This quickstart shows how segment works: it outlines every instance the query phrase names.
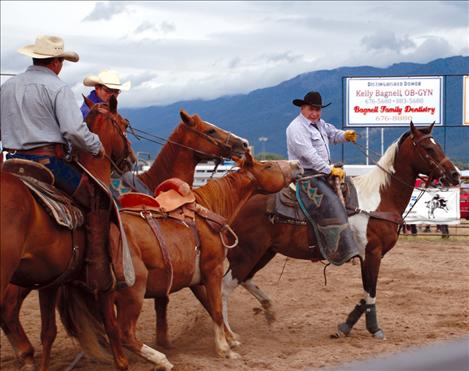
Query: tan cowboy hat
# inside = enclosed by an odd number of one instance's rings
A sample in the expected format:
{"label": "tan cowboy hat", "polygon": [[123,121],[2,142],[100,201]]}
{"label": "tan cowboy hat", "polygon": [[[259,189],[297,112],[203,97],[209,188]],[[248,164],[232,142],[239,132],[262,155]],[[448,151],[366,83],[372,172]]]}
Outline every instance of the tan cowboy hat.
{"label": "tan cowboy hat", "polygon": [[125,83],[121,84],[119,76],[116,71],[110,70],[103,70],[97,75],[90,75],[86,77],[83,82],[83,85],[93,87],[97,85],[104,85],[111,89],[116,89],[125,91],[129,90],[131,86],[130,80]]}
{"label": "tan cowboy hat", "polygon": [[64,42],[62,38],[55,36],[37,36],[35,44],[26,46],[17,50],[20,53],[31,57],[40,59],[51,58],[63,58],[69,61],[73,62],[77,62],[79,59],[79,55],[75,52],[64,52]]}

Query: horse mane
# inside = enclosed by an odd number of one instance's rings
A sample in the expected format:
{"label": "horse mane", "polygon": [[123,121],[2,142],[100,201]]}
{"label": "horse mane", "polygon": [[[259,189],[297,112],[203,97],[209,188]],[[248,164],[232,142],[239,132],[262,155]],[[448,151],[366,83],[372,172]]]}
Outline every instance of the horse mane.
{"label": "horse mane", "polygon": [[[240,178],[240,173],[238,170],[237,172],[231,173],[221,178],[211,180],[205,185],[199,188],[192,190],[196,198],[197,202],[207,207],[214,212],[228,218],[232,215],[239,203],[234,199],[238,199],[239,191],[239,186],[235,183],[238,183]],[[230,198],[228,195],[233,194],[232,190],[236,191],[236,196]]]}
{"label": "horse mane", "polygon": [[379,160],[376,167],[366,174],[360,176],[354,177],[353,181],[363,194],[369,194],[378,191],[389,183],[392,174],[395,172],[394,165],[395,158],[404,135],[400,139],[392,143],[388,148],[384,154]]}

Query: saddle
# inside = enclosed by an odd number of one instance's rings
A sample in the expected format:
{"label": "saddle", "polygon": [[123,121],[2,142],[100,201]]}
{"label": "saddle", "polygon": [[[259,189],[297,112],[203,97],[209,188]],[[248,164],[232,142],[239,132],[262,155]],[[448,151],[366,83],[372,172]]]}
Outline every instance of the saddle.
{"label": "saddle", "polygon": [[[38,162],[21,159],[8,159],[3,164],[2,171],[9,172],[16,176],[30,189],[32,194],[39,203],[58,225],[65,227],[73,232],[79,227],[83,226],[85,220],[84,215],[80,208],[74,204],[73,200],[68,194],[53,186],[55,178],[52,172],[46,167]],[[114,219],[120,231],[120,239],[117,243],[109,244],[111,260],[115,274],[119,282],[125,281],[128,286],[132,286],[135,279],[135,275],[124,231],[122,227],[116,205],[113,201]],[[87,174],[90,178],[95,179],[81,164],[77,163]],[[99,181],[95,180],[107,193],[108,191]],[[68,274],[67,270],[60,279],[63,281]],[[75,260],[70,266],[70,271],[75,267]]]}
{"label": "saddle", "polygon": [[[281,191],[270,196],[267,202],[266,213],[271,216],[271,218],[274,223],[281,223],[303,225],[307,225],[307,219],[300,207],[296,195],[296,185],[292,183],[287,187],[283,188]],[[346,205],[346,209],[349,216],[356,214],[358,209],[358,201],[357,192],[350,177],[346,176],[345,183],[342,184],[341,189]]]}
{"label": "saddle", "polygon": [[36,200],[43,206],[45,211],[60,225],[71,230],[78,228],[84,224],[84,217],[82,211],[75,205],[70,197],[65,193],[53,186],[55,179],[53,174],[48,168],[41,164],[36,162],[22,159],[9,159],[4,162],[2,170],[10,173],[18,177],[31,191]]}

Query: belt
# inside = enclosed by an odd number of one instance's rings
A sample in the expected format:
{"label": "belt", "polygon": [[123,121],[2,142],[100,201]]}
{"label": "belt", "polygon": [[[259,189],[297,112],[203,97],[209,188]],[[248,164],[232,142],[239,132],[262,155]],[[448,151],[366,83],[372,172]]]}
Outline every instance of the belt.
{"label": "belt", "polygon": [[19,149],[12,149],[4,148],[4,150],[13,154],[18,153],[16,154],[39,155],[53,157],[63,158],[65,154],[64,149],[62,144],[50,144],[52,145],[47,145],[27,150]]}

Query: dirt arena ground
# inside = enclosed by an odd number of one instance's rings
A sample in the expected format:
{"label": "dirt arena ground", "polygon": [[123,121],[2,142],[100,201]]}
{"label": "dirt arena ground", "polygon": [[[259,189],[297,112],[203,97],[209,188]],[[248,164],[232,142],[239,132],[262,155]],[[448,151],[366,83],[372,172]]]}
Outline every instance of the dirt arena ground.
{"label": "dirt arena ground", "polygon": [[[215,354],[212,325],[207,315],[188,289],[172,296],[169,308],[170,333],[174,348],[170,350],[161,349],[175,366],[174,370],[285,370],[316,369],[336,366],[358,360],[370,359],[424,345],[469,335],[469,237],[462,237],[443,240],[438,237],[402,237],[396,246],[383,260],[378,287],[378,315],[387,340],[381,341],[371,338],[365,328],[364,317],[360,320],[349,338],[333,339],[329,338],[362,296],[359,265],[346,264],[340,267],[330,266],[327,270],[327,286],[324,286],[323,264],[288,259],[282,277],[280,275],[286,259],[280,255],[257,275],[256,281],[274,300],[277,319],[275,323],[268,325],[256,300],[241,288],[234,292],[230,304],[230,320],[233,328],[241,337],[240,360],[218,359]],[[51,370],[64,370],[80,350],[59,326],[59,334],[53,348]],[[36,292],[26,300],[22,314],[22,320],[37,352],[36,359],[40,355],[39,326],[39,313]],[[147,300],[139,324],[139,337],[149,345],[154,344],[155,319],[152,300]],[[3,332],[1,338],[1,370],[15,370],[19,365]],[[82,358],[74,369],[83,370],[112,370],[114,366]],[[133,370],[150,370],[152,366],[131,355],[130,360]]]}

